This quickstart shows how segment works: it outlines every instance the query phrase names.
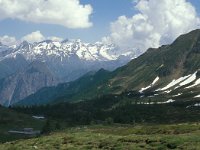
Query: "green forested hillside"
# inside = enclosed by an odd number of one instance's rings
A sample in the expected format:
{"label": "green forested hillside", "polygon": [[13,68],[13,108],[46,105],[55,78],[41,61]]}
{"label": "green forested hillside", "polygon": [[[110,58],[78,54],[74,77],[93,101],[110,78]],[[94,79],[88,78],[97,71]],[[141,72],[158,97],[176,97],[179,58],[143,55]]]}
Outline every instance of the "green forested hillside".
{"label": "green forested hillside", "polygon": [[[85,75],[81,78],[73,82],[62,84],[59,85],[55,87],[52,87],[44,88],[40,90],[34,94],[28,97],[16,104],[17,105],[39,105],[51,103],[58,103],[64,101],[80,100],[89,99],[97,96],[98,95],[98,91],[96,91],[96,87],[99,85],[103,84],[106,80],[112,76],[109,71],[107,71],[103,69],[102,69],[95,73],[89,73]],[[103,92],[104,91],[99,91],[99,93]]]}
{"label": "green forested hillside", "polygon": [[155,98],[151,98],[145,97],[141,98],[137,96],[137,93],[131,95],[127,95],[127,93],[120,95],[110,95],[104,96],[91,100],[83,101],[75,103],[61,103],[53,105],[27,107],[23,108],[23,107],[14,108],[15,110],[32,115],[33,114],[43,114],[50,119],[54,120],[67,122],[68,126],[81,125],[87,125],[93,123],[99,123],[105,122],[109,119],[116,123],[126,124],[139,123],[164,123],[162,124],[171,123],[194,122],[199,121],[200,110],[198,106],[195,106],[195,104],[199,104],[200,100],[195,99],[181,98],[172,103],[164,103],[169,99],[164,97]]}

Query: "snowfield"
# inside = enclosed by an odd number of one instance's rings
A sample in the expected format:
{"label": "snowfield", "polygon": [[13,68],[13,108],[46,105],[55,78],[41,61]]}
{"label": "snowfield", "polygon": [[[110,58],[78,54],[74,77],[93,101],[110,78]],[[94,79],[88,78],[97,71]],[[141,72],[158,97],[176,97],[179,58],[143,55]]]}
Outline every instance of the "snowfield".
{"label": "snowfield", "polygon": [[142,92],[150,88],[154,85],[159,81],[159,77],[157,76],[152,83],[148,86],[144,88],[140,88],[142,89],[138,92],[142,93],[144,93]]}
{"label": "snowfield", "polygon": [[[194,84],[184,88],[186,89],[191,88],[196,86],[200,84],[200,79],[197,79],[197,70],[194,74],[186,75],[188,76],[181,77],[177,79],[172,80],[171,82],[164,87],[162,88],[157,89],[156,91],[164,91],[164,93],[170,93],[172,91],[179,88],[190,84],[194,82],[195,80],[195,83]],[[173,87],[173,90],[172,89]]]}
{"label": "snowfield", "polygon": [[164,87],[160,89],[155,90],[157,91],[164,91],[168,89],[173,87],[179,83],[185,80],[190,76],[192,75],[188,75],[183,77],[182,77],[178,79],[174,79],[174,80]]}
{"label": "snowfield", "polygon": [[146,105],[160,104],[166,104],[175,102],[175,100],[170,99],[164,102],[156,102],[144,103],[140,103]]}

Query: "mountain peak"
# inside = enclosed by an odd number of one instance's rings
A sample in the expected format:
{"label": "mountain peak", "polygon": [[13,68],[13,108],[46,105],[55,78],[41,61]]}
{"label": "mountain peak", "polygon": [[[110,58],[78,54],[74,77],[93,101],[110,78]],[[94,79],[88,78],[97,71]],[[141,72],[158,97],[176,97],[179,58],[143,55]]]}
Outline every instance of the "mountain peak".
{"label": "mountain peak", "polygon": [[18,49],[29,49],[31,44],[27,41],[23,41],[19,46]]}
{"label": "mountain peak", "polygon": [[9,58],[14,58],[18,55],[23,56],[27,62],[31,63],[37,61],[44,62],[55,76],[62,79],[66,81],[70,81],[76,79],[86,73],[92,71],[96,71],[102,68],[109,70],[113,70],[127,63],[130,59],[127,55],[126,58],[128,59],[121,59],[119,55],[115,53],[115,47],[112,45],[108,45],[96,43],[95,44],[85,43],[78,39],[79,40],[65,40],[61,42],[56,41],[48,40],[43,41],[32,44],[27,42],[28,41],[23,41],[18,47],[13,49],[10,51],[0,55],[1,60]]}
{"label": "mountain peak", "polygon": [[69,42],[69,39],[65,39],[60,43],[65,43]]}
{"label": "mountain peak", "polygon": [[196,37],[196,40],[200,35],[200,29],[195,29],[197,30],[194,30],[188,33],[180,35],[174,42],[174,43],[180,41],[178,42],[183,42],[182,45],[185,41],[186,43],[188,39],[190,42],[192,39],[194,43]]}
{"label": "mountain peak", "polygon": [[25,40],[23,41],[22,41],[21,45],[31,44],[27,41]]}
{"label": "mountain peak", "polygon": [[44,40],[40,42],[38,42],[38,44],[43,43],[47,43],[48,44],[54,42],[51,40]]}
{"label": "mountain peak", "polygon": [[198,29],[200,28],[196,29],[190,32],[193,33],[191,32],[196,32],[200,33],[200,29]]}

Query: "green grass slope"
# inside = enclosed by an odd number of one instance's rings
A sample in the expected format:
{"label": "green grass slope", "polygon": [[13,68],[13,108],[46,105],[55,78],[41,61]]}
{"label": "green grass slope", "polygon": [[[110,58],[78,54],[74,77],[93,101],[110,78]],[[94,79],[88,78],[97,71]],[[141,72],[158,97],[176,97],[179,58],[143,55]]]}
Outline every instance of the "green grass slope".
{"label": "green grass slope", "polygon": [[[113,78],[108,81],[110,86],[111,90],[117,88],[116,92],[121,92],[125,90],[138,90],[148,85],[158,76],[161,78],[159,82],[160,85],[168,83],[173,79],[192,73],[193,73],[200,68],[200,30],[196,30],[184,35],[183,35],[178,38],[170,45],[163,46],[157,49],[150,49],[145,53],[136,59],[133,60],[128,64],[116,70],[115,73],[116,74]],[[105,88],[107,87],[102,87]]]}
{"label": "green grass slope", "polygon": [[23,149],[30,150],[38,149],[43,150],[50,149],[54,150],[55,149],[65,150],[66,149],[70,150],[79,149],[83,150],[94,149],[133,149],[137,150],[150,149],[164,150],[165,149],[179,149],[196,150],[200,149],[200,128],[198,123],[194,123],[192,124],[164,125],[146,125],[124,126],[117,125],[109,126],[98,126],[80,127],[68,129],[64,131],[50,134],[50,135],[28,140],[20,140],[3,144],[0,145],[0,150],[19,150]]}
{"label": "green grass slope", "polygon": [[42,126],[43,128],[44,121],[41,121],[33,119],[32,117],[9,109],[8,108],[4,108],[0,106],[0,143],[18,139],[23,138],[27,138],[27,136],[21,135],[9,134],[8,131],[11,130],[23,130],[23,128],[33,128],[36,130],[41,130]]}

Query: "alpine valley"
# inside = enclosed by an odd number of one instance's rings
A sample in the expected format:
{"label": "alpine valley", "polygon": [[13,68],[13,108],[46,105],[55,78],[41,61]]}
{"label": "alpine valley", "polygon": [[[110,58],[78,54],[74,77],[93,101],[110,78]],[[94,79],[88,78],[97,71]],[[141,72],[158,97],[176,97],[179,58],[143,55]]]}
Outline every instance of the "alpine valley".
{"label": "alpine valley", "polygon": [[[1,67],[4,72],[1,72],[0,91],[1,104],[11,107],[5,108],[0,106],[0,144],[0,149],[4,150],[15,149],[86,149],[166,149],[200,149],[200,127],[199,129],[200,102],[200,30],[198,29],[179,37],[171,45],[164,45],[158,48],[151,48],[141,55],[131,60],[126,65],[125,57],[131,59],[134,55],[130,53],[122,54],[113,53],[115,48],[113,45],[103,45],[99,43],[95,45],[87,45],[87,49],[83,48],[85,44],[78,42],[73,42],[77,47],[75,45],[73,51],[70,46],[72,42],[66,41],[60,43],[56,42],[48,41],[32,44],[25,42],[15,48],[3,46],[1,53]],[[67,45],[69,46],[66,51],[62,49]],[[71,65],[72,71],[67,68]],[[84,65],[85,69],[81,70]]]}
{"label": "alpine valley", "polygon": [[[199,93],[200,80],[199,76],[200,62],[200,30],[198,29],[179,37],[170,45],[164,45],[156,49],[150,48],[145,53],[129,62],[128,64],[110,72],[102,69],[96,72],[91,72],[74,81],[60,84],[48,88],[44,88],[20,101],[17,105],[38,105],[52,103],[79,101],[94,99],[101,96],[113,94],[117,96],[124,95],[134,97],[138,99],[139,96],[140,101],[139,103],[149,104],[160,103],[171,103],[178,101],[198,100],[200,96]],[[197,101],[194,105],[198,105]]]}

